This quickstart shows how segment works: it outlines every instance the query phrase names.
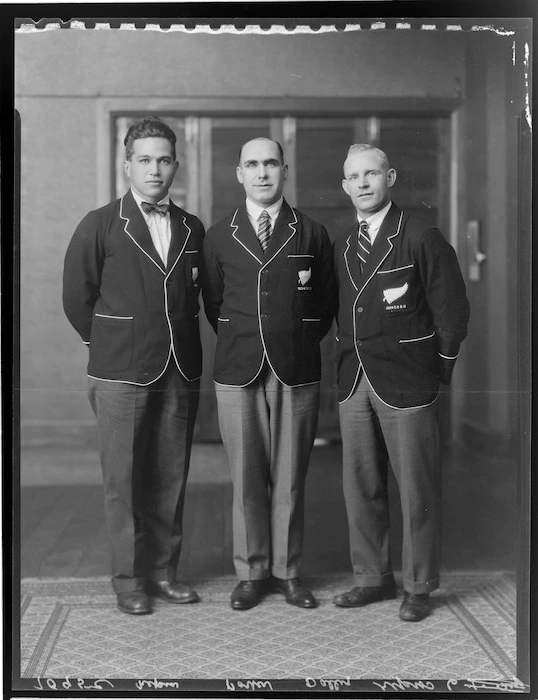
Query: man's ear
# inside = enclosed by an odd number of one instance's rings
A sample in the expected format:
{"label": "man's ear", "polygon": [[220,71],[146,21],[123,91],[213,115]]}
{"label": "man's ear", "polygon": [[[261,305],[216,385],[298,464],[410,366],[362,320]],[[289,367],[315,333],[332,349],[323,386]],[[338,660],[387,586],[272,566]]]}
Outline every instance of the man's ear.
{"label": "man's ear", "polygon": [[128,178],[129,177],[130,179],[130,161],[126,160],[124,162],[124,171]]}
{"label": "man's ear", "polygon": [[395,169],[394,168],[390,168],[387,172],[387,182],[389,187],[393,186],[396,180],[397,174]]}
{"label": "man's ear", "polygon": [[345,193],[349,196],[350,196],[349,187],[347,180],[344,178],[342,181],[342,187]]}
{"label": "man's ear", "polygon": [[242,171],[240,166],[237,166],[236,170],[236,174],[238,181],[242,184],[243,184],[243,180]]}

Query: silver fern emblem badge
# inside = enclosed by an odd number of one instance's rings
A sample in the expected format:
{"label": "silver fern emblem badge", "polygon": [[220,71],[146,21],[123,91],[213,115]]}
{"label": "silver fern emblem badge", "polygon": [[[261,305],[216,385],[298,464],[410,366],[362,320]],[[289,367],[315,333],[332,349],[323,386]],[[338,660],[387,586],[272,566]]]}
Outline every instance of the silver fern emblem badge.
{"label": "silver fern emblem badge", "polygon": [[404,285],[396,288],[388,288],[383,291],[383,300],[389,304],[391,304],[395,301],[403,296],[407,291],[409,286],[407,282]]}

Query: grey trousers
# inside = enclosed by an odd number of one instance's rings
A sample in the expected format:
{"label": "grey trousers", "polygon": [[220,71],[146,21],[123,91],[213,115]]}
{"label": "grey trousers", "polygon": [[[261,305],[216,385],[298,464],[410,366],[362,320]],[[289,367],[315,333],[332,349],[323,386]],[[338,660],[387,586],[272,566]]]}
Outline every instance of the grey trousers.
{"label": "grey trousers", "polygon": [[351,558],[357,586],[380,586],[394,581],[389,548],[389,509],[387,487],[388,465],[390,461],[399,489],[403,522],[402,563],[404,589],[415,594],[428,593],[439,587],[441,495],[441,465],[439,439],[437,402],[423,408],[397,409],[387,406],[376,396],[363,373],[357,388],[349,399],[340,405],[340,418],[343,446],[343,486],[349,525]]}
{"label": "grey trousers", "polygon": [[304,524],[304,489],[310,454],[315,437],[319,407],[319,383],[300,387],[291,387],[281,384],[266,362],[260,374],[254,382],[243,388],[216,384],[219,424],[223,441],[228,457],[233,484],[233,541],[235,569],[239,580],[260,580],[271,574],[283,580],[299,576],[302,552]]}
{"label": "grey trousers", "polygon": [[99,450],[104,483],[105,517],[112,553],[112,586],[117,593],[144,589],[145,579],[174,581],[182,543],[182,521],[185,486],[188,473],[193,431],[199,398],[199,381],[186,382],[171,359],[164,374],[156,382],[144,387],[124,383],[89,379],[89,399],[97,420]]}

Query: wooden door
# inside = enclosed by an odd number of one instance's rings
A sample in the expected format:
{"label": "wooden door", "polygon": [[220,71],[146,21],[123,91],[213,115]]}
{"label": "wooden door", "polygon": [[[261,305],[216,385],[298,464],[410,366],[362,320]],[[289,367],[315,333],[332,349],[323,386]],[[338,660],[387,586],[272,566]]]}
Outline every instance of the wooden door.
{"label": "wooden door", "polygon": [[[447,239],[449,230],[450,142],[449,117],[396,115],[387,116],[342,115],[238,114],[232,116],[175,114],[163,113],[163,117],[177,134],[177,154],[180,165],[170,196],[180,206],[199,217],[207,229],[244,201],[244,191],[235,174],[240,146],[252,138],[264,136],[280,140],[290,172],[283,194],[290,203],[325,226],[332,241],[355,220],[355,212],[341,186],[343,175],[342,167],[350,144],[359,142],[370,143],[383,149],[398,174],[393,191],[394,200],[403,208],[438,226]],[[212,375],[216,337],[202,313],[200,319],[204,358],[199,415],[194,439],[208,441],[220,440]],[[334,326],[322,343],[322,380],[318,437],[324,439],[340,439],[336,384]],[[114,180],[116,197],[129,186],[123,174],[123,137],[129,125],[141,115],[131,114],[116,117],[115,170]],[[443,391],[441,398],[443,433],[450,433],[450,391]]]}

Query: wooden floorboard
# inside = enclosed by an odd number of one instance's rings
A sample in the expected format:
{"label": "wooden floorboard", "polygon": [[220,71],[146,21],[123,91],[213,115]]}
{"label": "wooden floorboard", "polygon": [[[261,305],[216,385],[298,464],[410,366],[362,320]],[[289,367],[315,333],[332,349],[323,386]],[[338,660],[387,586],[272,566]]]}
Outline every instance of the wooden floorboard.
{"label": "wooden floorboard", "polygon": [[86,548],[73,575],[77,577],[88,578],[98,576],[110,576],[110,560],[109,543],[104,518],[100,522],[95,525],[88,539]]}
{"label": "wooden floorboard", "polygon": [[44,486],[44,487],[28,489],[25,488],[21,490],[21,505],[20,528],[21,536],[26,542],[32,536],[35,531],[39,529],[44,519],[50,511],[53,501],[51,498],[51,489],[56,488],[52,486]]}
{"label": "wooden floorboard", "polygon": [[[517,552],[516,483],[516,466],[507,465],[502,459],[494,459],[460,451],[445,455],[443,511],[443,565],[446,570],[470,570],[474,569],[515,570]],[[103,490],[101,485],[59,485],[55,486],[29,486],[21,489],[21,573],[23,577],[88,577],[109,575],[109,549],[103,511]],[[347,523],[342,487],[341,447],[331,447],[314,449],[308,476],[305,498],[305,530],[303,571],[306,576],[350,571]],[[184,544],[179,566],[179,576],[188,579],[233,574],[232,545],[232,489],[230,481],[219,483],[188,483],[184,519]],[[392,477],[390,482],[392,545],[395,569],[400,566],[401,519],[396,488]],[[495,489],[488,486],[492,470],[496,470]]]}
{"label": "wooden floorboard", "polygon": [[52,577],[56,576],[69,577],[74,576],[76,571],[87,552],[91,542],[96,523],[104,519],[102,500],[102,489],[86,489],[84,495],[79,502],[79,507],[74,511],[71,519],[59,536],[53,549],[44,557],[40,571],[40,577]]}
{"label": "wooden floorboard", "polygon": [[[74,516],[79,510],[84,500],[88,498],[88,488],[83,486],[75,486],[71,487],[47,487],[50,506],[39,521],[32,515],[34,522],[30,534],[26,536],[22,544],[22,570],[29,570],[28,576],[42,576],[42,567],[48,556],[54,556],[54,551],[63,534],[70,525]],[[25,508],[23,514],[27,513]]]}
{"label": "wooden floorboard", "polygon": [[232,490],[231,484],[197,485],[187,487],[184,520],[184,545],[178,568],[180,578],[196,578],[215,575],[234,575],[232,558],[230,529],[231,525]]}

